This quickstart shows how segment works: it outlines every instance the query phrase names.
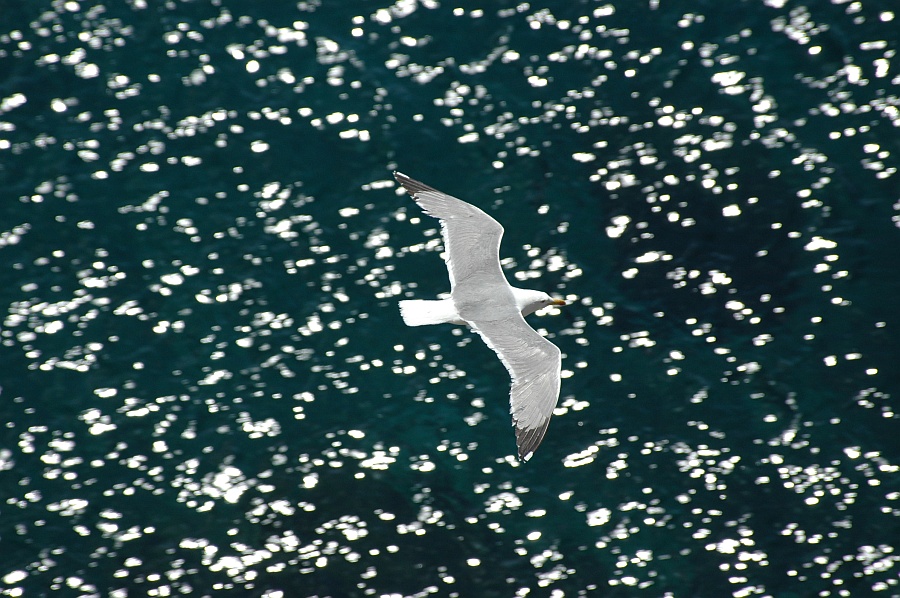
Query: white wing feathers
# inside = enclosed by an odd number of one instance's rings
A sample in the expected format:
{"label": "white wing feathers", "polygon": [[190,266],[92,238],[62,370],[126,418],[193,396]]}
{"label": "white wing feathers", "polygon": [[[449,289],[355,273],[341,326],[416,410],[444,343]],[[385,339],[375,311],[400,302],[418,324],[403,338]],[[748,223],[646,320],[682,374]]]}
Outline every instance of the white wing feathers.
{"label": "white wing feathers", "polygon": [[440,220],[445,249],[445,257],[451,281],[451,294],[457,284],[465,281],[474,275],[483,277],[487,275],[496,283],[508,284],[502,272],[499,261],[499,248],[504,229],[497,221],[475,206],[434,189],[399,172],[395,172],[394,176],[426,213]]}
{"label": "white wing feathers", "polygon": [[541,442],[545,434],[559,395],[561,382],[561,352],[555,345],[541,336],[529,326],[520,314],[516,313],[511,317],[501,320],[478,322],[470,322],[470,326],[479,334],[487,345],[497,353],[512,378],[510,397],[510,411],[516,431],[518,454],[521,459],[527,461]]}

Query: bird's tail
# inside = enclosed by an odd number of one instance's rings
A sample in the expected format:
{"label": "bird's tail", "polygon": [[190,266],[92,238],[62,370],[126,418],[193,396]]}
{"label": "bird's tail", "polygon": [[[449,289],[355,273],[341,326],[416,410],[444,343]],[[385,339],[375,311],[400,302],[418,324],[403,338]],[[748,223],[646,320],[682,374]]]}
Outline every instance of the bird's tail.
{"label": "bird's tail", "polygon": [[404,300],[399,302],[401,315],[406,325],[411,326],[416,326],[447,323],[459,324],[463,323],[451,299],[442,300]]}

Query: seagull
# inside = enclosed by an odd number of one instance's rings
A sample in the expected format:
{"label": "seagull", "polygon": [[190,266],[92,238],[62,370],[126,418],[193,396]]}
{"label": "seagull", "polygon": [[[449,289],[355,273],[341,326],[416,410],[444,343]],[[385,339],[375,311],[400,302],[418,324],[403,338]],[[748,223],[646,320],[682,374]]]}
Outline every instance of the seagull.
{"label": "seagull", "polygon": [[558,401],[561,382],[561,353],[558,347],[543,337],[527,324],[524,317],[548,305],[567,305],[564,300],[554,298],[544,292],[513,287],[506,280],[500,265],[499,248],[504,229],[496,220],[477,207],[395,171],[394,177],[426,214],[439,219],[445,248],[444,256],[451,284],[450,298],[441,300],[406,300],[398,302],[402,318],[407,326],[449,323],[469,326],[496,353],[511,376],[510,411],[515,432],[519,459],[528,462],[545,436],[552,413]]}

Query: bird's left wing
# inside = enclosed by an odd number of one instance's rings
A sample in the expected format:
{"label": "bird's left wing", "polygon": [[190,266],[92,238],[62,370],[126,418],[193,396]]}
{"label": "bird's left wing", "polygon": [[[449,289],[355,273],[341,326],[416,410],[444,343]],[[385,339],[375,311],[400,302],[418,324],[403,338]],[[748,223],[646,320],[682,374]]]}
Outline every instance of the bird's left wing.
{"label": "bird's left wing", "polygon": [[394,172],[395,178],[426,213],[440,220],[445,249],[445,258],[451,282],[451,293],[456,286],[478,279],[479,284],[486,282],[508,285],[499,264],[499,248],[504,229],[497,221],[477,207],[435,189],[400,172]]}
{"label": "bird's left wing", "polygon": [[497,320],[469,322],[470,326],[478,333],[489,347],[496,352],[511,375],[510,410],[515,428],[519,458],[528,461],[543,439],[559,397],[561,380],[561,353],[559,348],[532,329],[518,311]]}

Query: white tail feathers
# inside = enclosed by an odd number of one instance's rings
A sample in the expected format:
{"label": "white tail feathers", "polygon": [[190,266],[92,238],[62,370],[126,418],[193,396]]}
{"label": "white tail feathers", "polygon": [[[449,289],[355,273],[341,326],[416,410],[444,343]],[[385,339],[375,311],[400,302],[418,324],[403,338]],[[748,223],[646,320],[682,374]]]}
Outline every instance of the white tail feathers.
{"label": "white tail feathers", "polygon": [[460,317],[451,299],[443,300],[405,300],[399,302],[400,313],[406,325],[411,326],[417,326],[447,323],[460,324],[466,323]]}

